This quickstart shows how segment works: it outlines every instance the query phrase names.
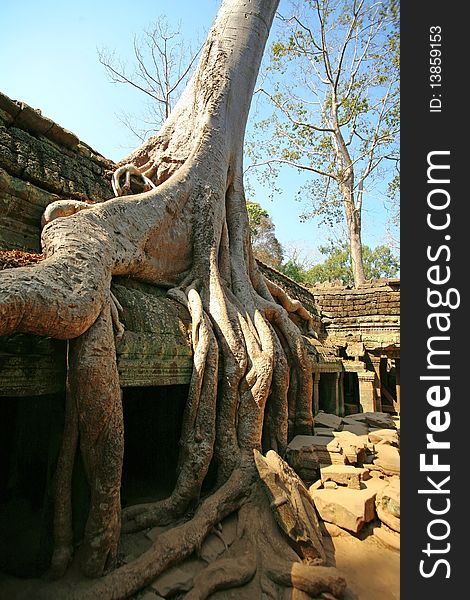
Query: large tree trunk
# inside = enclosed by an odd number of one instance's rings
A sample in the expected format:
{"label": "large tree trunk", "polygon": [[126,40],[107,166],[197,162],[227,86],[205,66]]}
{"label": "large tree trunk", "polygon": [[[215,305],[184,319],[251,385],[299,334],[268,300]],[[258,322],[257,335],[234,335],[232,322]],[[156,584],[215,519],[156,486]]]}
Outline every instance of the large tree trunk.
{"label": "large tree trunk", "polygon": [[[336,154],[338,162],[342,167],[343,172],[337,182],[339,186],[345,213],[349,242],[352,270],[355,288],[365,282],[361,233],[361,227],[362,195],[359,202],[355,202],[355,180],[354,165],[349,150],[339,123],[338,111],[340,103],[339,103],[336,92],[336,87],[331,81],[332,101],[332,121],[333,131],[332,136],[336,150]],[[329,60],[326,56],[324,60]]]}
{"label": "large tree trunk", "polygon": [[[110,290],[112,275],[125,275],[168,288],[168,296],[182,303],[191,312],[194,367],[182,429],[178,479],[172,495],[163,501],[129,508],[122,513],[122,527],[126,531],[175,522],[197,504],[210,463],[217,465],[217,488],[201,503],[192,519],[159,537],[150,551],[132,563],[112,572],[76,597],[125,598],[143,587],[170,566],[190,555],[223,517],[243,507],[239,518],[246,524],[239,529],[246,557],[235,570],[214,568],[195,585],[191,598],[206,598],[214,589],[242,584],[255,577],[269,598],[281,597],[283,587],[325,591],[339,589],[337,576],[329,584],[309,569],[292,571],[292,563],[302,560],[276,529],[269,510],[261,511],[260,486],[252,451],[272,448],[283,454],[289,435],[312,432],[312,371],[300,331],[289,315],[294,311],[308,320],[307,312],[261,275],[252,254],[242,176],[243,140],[249,106],[266,40],[277,5],[277,0],[225,0],[210,32],[197,70],[182,98],[158,135],[127,157],[119,173],[137,169],[157,186],[148,192],[116,198],[94,205],[50,207],[42,236],[45,260],[39,265],[0,272],[0,336],[18,330],[70,340],[66,428],[56,479],[55,540],[52,574],[63,574],[72,556],[70,483],[78,428],[80,445],[91,490],[91,507],[81,551],[83,571],[97,577],[113,567],[121,524],[119,495],[123,450],[123,421],[112,326],[118,324],[117,306]],[[269,567],[269,555],[275,553],[279,559],[277,576]]]}
{"label": "large tree trunk", "polygon": [[363,256],[361,234],[361,217],[356,207],[354,207],[350,215],[348,215],[347,220],[349,235],[351,260],[354,282],[356,287],[365,282],[365,274],[363,260]]}
{"label": "large tree trunk", "polygon": [[352,169],[350,169],[350,175],[348,179],[340,184],[340,191],[342,195],[347,225],[353,277],[355,287],[365,282],[365,274],[363,261],[363,257],[361,233],[361,210],[356,205],[354,199],[354,181],[352,173]]}

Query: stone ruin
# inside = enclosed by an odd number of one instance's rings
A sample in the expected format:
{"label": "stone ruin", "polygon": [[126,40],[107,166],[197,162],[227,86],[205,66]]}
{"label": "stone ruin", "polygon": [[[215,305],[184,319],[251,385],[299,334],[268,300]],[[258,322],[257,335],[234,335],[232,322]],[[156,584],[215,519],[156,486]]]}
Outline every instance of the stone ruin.
{"label": "stone ruin", "polygon": [[368,523],[379,521],[381,526],[374,528],[374,534],[387,545],[398,550],[400,546],[399,536],[400,530],[400,421],[398,416],[380,412],[367,412],[341,417],[320,411],[315,418],[315,435],[309,436],[299,435],[293,438],[287,448],[286,459],[309,488],[319,515],[331,535],[337,535],[343,530],[358,536]]}
{"label": "stone ruin", "polygon": [[[276,270],[259,263],[266,277],[278,284],[292,297],[300,300],[311,314],[314,334],[304,336],[312,363],[315,435],[297,436],[290,440],[285,459],[308,487],[324,528],[333,536],[344,530],[358,536],[369,522],[379,523],[373,532],[388,545],[399,549],[400,514],[399,481],[400,349],[400,280],[370,281],[356,289],[335,285],[300,286]],[[47,568],[51,550],[52,503],[50,485],[62,433],[66,370],[66,342],[30,335],[16,334],[0,338],[0,539],[0,569],[19,576],[37,576]],[[117,347],[118,367],[123,395],[126,432],[122,493],[123,505],[140,502],[156,493],[150,486],[157,476],[163,494],[174,485],[181,420],[192,370],[189,315],[161,289],[124,278],[115,278],[111,289],[122,306],[125,331]],[[0,94],[0,270],[40,260],[40,218],[49,203],[62,199],[98,201],[114,196],[110,181],[115,165],[72,134],[30,107]],[[88,500],[83,465],[78,457],[74,477],[74,529],[79,537],[86,519]],[[221,541],[207,540],[205,552],[213,555],[219,542],[228,546],[233,525],[227,522]],[[175,592],[174,578],[162,583],[155,590],[164,598]],[[149,456],[164,456],[165,460],[149,461]]]}

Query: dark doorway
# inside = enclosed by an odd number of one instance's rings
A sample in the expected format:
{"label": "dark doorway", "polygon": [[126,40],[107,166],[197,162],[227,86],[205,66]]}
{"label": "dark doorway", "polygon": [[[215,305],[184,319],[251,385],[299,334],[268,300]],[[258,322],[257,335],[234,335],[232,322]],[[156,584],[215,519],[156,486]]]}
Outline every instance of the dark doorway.
{"label": "dark doorway", "polygon": [[359,388],[359,384],[358,377],[357,373],[353,372],[344,372],[344,387],[345,409],[345,415],[352,414],[356,414],[361,412]]}
{"label": "dark doorway", "polygon": [[[49,568],[52,551],[53,493],[53,478],[62,439],[64,419],[64,394],[45,396],[0,398],[0,571],[20,577],[38,577]],[[188,385],[141,388],[127,388],[123,390],[125,445],[121,494],[123,506],[140,502],[153,501],[170,495],[175,483],[182,418],[187,398]],[[74,540],[77,544],[82,539],[89,506],[89,492],[81,457],[77,451],[72,487]]]}
{"label": "dark doorway", "polygon": [[188,385],[169,386],[138,388],[124,388],[123,395],[125,445],[121,495],[122,506],[143,502],[149,502],[168,496],[173,489],[176,481],[178,455],[183,413],[187,399]]}
{"label": "dark doorway", "polygon": [[31,577],[41,575],[48,567],[51,553],[52,503],[50,484],[60,446],[64,416],[64,399],[62,394],[29,397],[0,397],[0,570],[14,575]]}
{"label": "dark doorway", "polygon": [[336,414],[336,383],[337,373],[326,373],[322,372],[320,377],[319,386],[319,409],[327,413]]}

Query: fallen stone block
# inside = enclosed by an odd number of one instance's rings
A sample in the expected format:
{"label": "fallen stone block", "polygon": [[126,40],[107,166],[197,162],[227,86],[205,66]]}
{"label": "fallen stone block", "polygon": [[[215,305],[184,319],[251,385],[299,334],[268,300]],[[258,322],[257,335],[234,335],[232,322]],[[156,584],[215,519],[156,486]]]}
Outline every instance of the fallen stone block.
{"label": "fallen stone block", "polygon": [[395,420],[392,416],[387,413],[381,412],[366,412],[362,413],[358,413],[354,414],[343,417],[343,422],[351,423],[356,422],[361,422],[368,425],[369,427],[384,428],[396,428]]}
{"label": "fallen stone block", "polygon": [[354,414],[350,414],[344,417],[343,418],[343,423],[363,422],[364,424],[366,421],[366,413],[356,413]]}
{"label": "fallen stone block", "polygon": [[321,480],[325,488],[326,486],[326,482],[332,481],[340,485],[353,489],[360,490],[361,488],[361,482],[368,478],[368,469],[356,467],[349,465],[332,465],[320,469],[321,475]]}
{"label": "fallen stone block", "polygon": [[380,527],[374,527],[373,534],[376,539],[381,543],[388,548],[398,551],[400,551],[400,535],[386,526],[382,523]]}
{"label": "fallen stone block", "polygon": [[275,518],[280,528],[290,539],[299,554],[304,558],[326,563],[326,555],[323,545],[319,523],[312,496],[294,470],[273,450],[268,451],[265,457],[254,449],[254,457],[257,470],[268,498]]}
{"label": "fallen stone block", "polygon": [[335,429],[327,427],[319,427],[315,429],[315,435],[323,436],[327,436],[331,438],[335,437],[334,436],[334,433],[337,433]]}
{"label": "fallen stone block", "polygon": [[377,494],[376,501],[376,507],[377,515],[381,522],[386,525],[395,532],[400,533],[400,481],[398,477],[394,477],[389,480],[387,485]]}
{"label": "fallen stone block", "polygon": [[395,422],[391,415],[387,413],[381,412],[365,412],[364,415],[367,423],[369,427],[386,428],[395,428]]}
{"label": "fallen stone block", "polygon": [[332,537],[347,536],[351,533],[345,530],[346,529],[341,528],[334,524],[326,521],[320,521],[320,525],[323,537]]}
{"label": "fallen stone block", "polygon": [[400,475],[400,455],[399,451],[396,447],[385,444],[380,444],[375,446],[376,453],[376,457],[372,463],[377,466],[387,475]]}
{"label": "fallen stone block", "polygon": [[345,455],[341,447],[339,440],[325,436],[316,435],[310,436],[300,435],[293,438],[287,447],[286,456],[286,461],[298,474],[303,479],[310,481],[316,480],[320,467],[332,464],[346,464],[347,460]]}
{"label": "fallen stone block", "polygon": [[312,483],[309,488],[309,491],[317,489],[319,489],[322,487],[322,483],[321,479],[318,479],[318,480]]}
{"label": "fallen stone block", "polygon": [[316,508],[322,520],[329,522],[354,533],[358,533],[365,523],[372,521],[376,517],[375,506],[375,498],[378,492],[385,484],[380,480],[371,480],[364,483],[363,489],[358,490],[339,487],[336,489],[322,489],[314,490],[310,492],[314,500]]}
{"label": "fallen stone block", "polygon": [[375,444],[388,444],[397,447],[399,446],[399,437],[398,433],[396,429],[387,428],[385,429],[374,429],[370,431],[368,437],[369,441]]}
{"label": "fallen stone block", "polygon": [[340,432],[335,432],[334,436],[338,441],[346,457],[349,464],[354,465],[359,462],[363,463],[365,456],[365,452],[368,441],[368,437],[365,435],[356,435],[355,433],[348,431],[342,431]]}
{"label": "fallen stone block", "polygon": [[314,424],[315,428],[320,427],[333,428],[331,429],[338,430],[341,426],[342,422],[342,418],[336,415],[330,413],[326,413],[321,411],[314,416]]}
{"label": "fallen stone block", "polygon": [[354,434],[358,436],[364,435],[368,435],[369,431],[367,424],[359,422],[355,422],[357,423],[349,423],[343,424],[343,428],[342,431],[346,431]]}

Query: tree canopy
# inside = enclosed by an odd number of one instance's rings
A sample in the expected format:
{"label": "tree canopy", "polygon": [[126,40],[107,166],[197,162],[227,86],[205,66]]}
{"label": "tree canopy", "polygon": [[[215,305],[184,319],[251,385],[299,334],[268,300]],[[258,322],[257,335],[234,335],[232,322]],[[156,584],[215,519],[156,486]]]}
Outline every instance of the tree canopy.
{"label": "tree canopy", "polygon": [[279,26],[271,49],[265,79],[257,92],[265,103],[263,110],[272,112],[255,125],[255,141],[248,148],[253,163],[262,173],[262,177],[275,178],[283,164],[311,174],[311,178],[299,191],[299,195],[310,199],[312,207],[305,215],[319,217],[322,224],[333,224],[345,219],[349,238],[354,279],[357,285],[365,278],[362,254],[362,212],[364,200],[372,190],[386,198],[387,186],[395,177],[399,156],[399,96],[398,7],[394,0],[379,2],[368,0],[310,0],[303,2],[291,1],[279,19]]}
{"label": "tree canopy", "polygon": [[[354,285],[354,281],[349,246],[347,242],[337,243],[331,241],[326,245],[320,246],[319,250],[325,257],[323,262],[307,267],[294,258],[290,259],[279,268],[282,272],[299,283],[312,285],[318,282],[340,282],[346,285]],[[364,244],[363,249],[365,279],[391,278],[396,277],[399,270],[399,260],[389,247],[384,245],[379,245],[372,249]]]}
{"label": "tree canopy", "polygon": [[157,132],[174,107],[189,79],[199,52],[194,51],[182,36],[180,25],[172,26],[165,15],[160,15],[142,34],[134,36],[133,45],[134,63],[129,65],[117,56],[114,51],[103,48],[98,51],[99,62],[104,66],[107,76],[112,83],[128,85],[141,92],[147,99],[140,117],[124,112],[119,115],[121,121],[140,141],[144,141],[151,134]]}

